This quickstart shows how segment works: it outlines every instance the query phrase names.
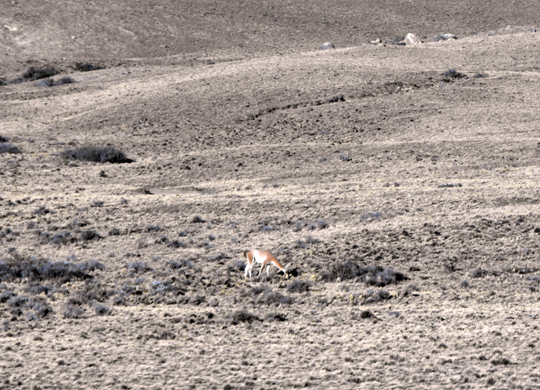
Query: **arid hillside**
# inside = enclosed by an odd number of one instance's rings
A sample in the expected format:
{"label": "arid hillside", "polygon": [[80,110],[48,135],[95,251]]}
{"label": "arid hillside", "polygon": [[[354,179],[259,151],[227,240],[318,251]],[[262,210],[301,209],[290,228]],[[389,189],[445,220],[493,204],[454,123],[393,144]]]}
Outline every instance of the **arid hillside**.
{"label": "arid hillside", "polygon": [[[0,9],[0,80],[0,389],[277,389],[306,387],[320,389],[539,389],[540,235],[540,77],[538,61],[537,2],[496,3],[484,8],[464,2],[341,2],[331,6],[324,2],[174,2],[72,3],[8,1]],[[259,265],[246,281],[244,250],[269,249],[289,272],[288,278],[273,267],[258,278]],[[418,33],[425,43],[414,46],[397,44],[408,32]],[[434,41],[440,32],[456,34],[458,39]],[[333,42],[335,49],[317,50],[323,42]]]}

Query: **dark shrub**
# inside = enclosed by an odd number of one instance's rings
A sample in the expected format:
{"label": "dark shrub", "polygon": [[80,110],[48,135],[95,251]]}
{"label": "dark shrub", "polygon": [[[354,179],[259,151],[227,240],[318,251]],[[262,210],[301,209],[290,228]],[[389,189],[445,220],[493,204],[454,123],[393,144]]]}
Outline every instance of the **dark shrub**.
{"label": "dark shrub", "polygon": [[147,263],[137,261],[135,262],[129,263],[127,266],[128,270],[135,272],[135,273],[152,271],[152,267],[151,269],[147,264]]}
{"label": "dark shrub", "polygon": [[363,295],[365,299],[365,303],[370,303],[377,302],[383,300],[387,300],[392,298],[391,294],[387,291],[382,289],[368,289]]}
{"label": "dark shrub", "polygon": [[151,283],[150,287],[151,291],[155,293],[156,294],[164,294],[168,292],[174,291],[175,289],[171,282],[169,281],[160,281],[156,280]]}
{"label": "dark shrub", "polygon": [[78,71],[85,72],[92,71],[96,70],[103,69],[101,66],[97,65],[93,65],[89,63],[85,62],[79,62],[74,65],[74,69]]}
{"label": "dark shrub", "polygon": [[496,365],[508,365],[512,364],[511,361],[505,358],[501,357],[497,357],[491,361],[491,364]]}
{"label": "dark shrub", "polygon": [[54,81],[52,78],[48,78],[46,79],[45,79],[36,83],[36,86],[46,87],[50,87],[54,86]]}
{"label": "dark shrub", "polygon": [[6,290],[7,291],[3,291],[0,295],[0,303],[4,303],[11,299],[12,297],[16,297],[17,295],[16,293],[12,291]]}
{"label": "dark shrub", "polygon": [[299,293],[309,291],[312,286],[312,283],[308,281],[300,280],[295,280],[288,284],[286,288],[288,292]]}
{"label": "dark shrub", "polygon": [[148,225],[145,230],[149,232],[159,232],[163,230],[163,228],[159,226],[153,225]]}
{"label": "dark shrub", "polygon": [[350,261],[345,262],[336,262],[326,271],[322,275],[322,280],[333,281],[337,279],[346,280],[355,279],[358,281],[364,282],[367,284],[382,287],[393,283],[397,283],[408,279],[402,272],[394,271],[390,268],[383,268],[380,266],[361,266],[357,263]]}
{"label": "dark shrub", "polygon": [[36,295],[42,294],[43,293],[48,294],[51,289],[51,287],[42,285],[40,284],[32,284],[28,286],[25,286],[24,290],[29,293]]}
{"label": "dark shrub", "polygon": [[105,315],[110,314],[110,309],[106,306],[102,304],[95,304],[94,309],[95,313],[98,315]]}
{"label": "dark shrub", "polygon": [[121,235],[121,231],[117,228],[112,228],[109,232],[109,236],[117,236]]}
{"label": "dark shrub", "polygon": [[55,75],[60,72],[54,68],[50,67],[43,68],[29,67],[23,74],[21,78],[16,81],[20,82],[25,81],[32,81],[40,79],[48,78]]}
{"label": "dark shrub", "polygon": [[0,136],[0,143],[4,143],[9,142],[9,139],[1,135]]}
{"label": "dark shrub", "polygon": [[20,152],[18,147],[8,142],[0,142],[0,154],[7,153],[15,154]]}
{"label": "dark shrub", "polygon": [[83,308],[71,305],[72,304],[68,304],[64,306],[63,310],[63,314],[64,318],[76,319],[81,318],[85,311]]}
{"label": "dark shrub", "polygon": [[449,78],[454,78],[458,79],[462,78],[467,77],[466,75],[453,69],[450,69],[442,73],[442,76]]}
{"label": "dark shrub", "polygon": [[82,239],[87,241],[98,240],[102,238],[103,238],[97,231],[93,230],[86,230],[81,233],[81,237]]}
{"label": "dark shrub", "polygon": [[203,223],[206,221],[204,220],[203,220],[200,216],[196,215],[194,217],[193,215],[191,222],[194,223]]}
{"label": "dark shrub", "polygon": [[285,314],[284,314],[272,312],[271,313],[267,313],[264,318],[267,321],[271,322],[276,321],[283,322],[287,320],[287,318]]}
{"label": "dark shrub", "polygon": [[28,298],[24,296],[14,296],[7,301],[7,305],[11,307],[25,307],[28,302]]}
{"label": "dark shrub", "polygon": [[187,259],[184,259],[179,262],[171,261],[166,262],[167,265],[172,269],[188,269],[193,268],[193,262]]}
{"label": "dark shrub", "polygon": [[393,269],[387,268],[380,270],[378,266],[375,270],[369,270],[365,276],[364,281],[366,284],[371,285],[382,287],[391,284],[400,282],[407,279],[403,273],[396,271],[391,270]]}
{"label": "dark shrub", "polygon": [[360,312],[360,318],[364,319],[371,318],[374,316],[372,312],[368,310],[367,310]]}
{"label": "dark shrub", "polygon": [[248,312],[248,311],[244,310],[240,310],[233,313],[229,316],[230,321],[232,325],[236,325],[239,323],[244,322],[251,323],[254,321],[261,321],[261,319],[255,315]]}
{"label": "dark shrub", "polygon": [[176,249],[177,248],[181,248],[179,247],[185,248],[187,245],[184,243],[180,241],[175,239],[167,243],[167,245],[168,247]]}
{"label": "dark shrub", "polygon": [[487,273],[488,272],[480,268],[477,268],[472,272],[470,276],[474,278],[481,278],[485,276],[486,276]]}
{"label": "dark shrub", "polygon": [[77,242],[77,238],[71,236],[71,233],[68,231],[63,231],[65,232],[58,233],[53,236],[49,243],[51,244],[60,245],[65,245],[71,243]]}
{"label": "dark shrub", "polygon": [[78,264],[65,262],[52,262],[41,258],[31,257],[17,260],[11,259],[5,262],[0,262],[0,281],[4,281],[22,278],[26,278],[39,281],[49,279],[55,279],[60,282],[64,282],[76,279],[82,280],[92,278],[89,272],[104,269],[104,265],[96,261],[87,262]]}
{"label": "dark shrub", "polygon": [[317,224],[319,228],[320,229],[324,229],[328,227],[328,225],[326,221],[324,220],[317,220]]}
{"label": "dark shrub", "polygon": [[125,154],[121,151],[112,146],[108,147],[86,146],[75,149],[70,149],[60,153],[60,159],[65,163],[76,160],[103,163],[107,162],[112,163],[130,163],[134,161],[128,158],[127,158]]}
{"label": "dark shrub", "polygon": [[346,280],[353,279],[359,276],[364,274],[362,267],[357,263],[350,261],[341,261],[332,264],[322,275],[322,279],[327,281],[331,280],[334,281],[337,279]]}
{"label": "dark shrub", "polygon": [[52,307],[47,304],[43,298],[32,298],[27,305],[27,307],[31,308],[34,312],[37,317],[42,318],[46,317],[49,314],[53,312]]}
{"label": "dark shrub", "polygon": [[191,297],[188,302],[191,304],[195,305],[199,305],[204,302],[206,301],[206,297],[204,295],[200,294],[196,294],[196,295]]}
{"label": "dark shrub", "polygon": [[208,257],[207,260],[209,262],[219,262],[223,265],[223,261],[228,259],[231,257],[229,256],[223,252],[221,252],[221,253],[211,257]]}
{"label": "dark shrub", "polygon": [[72,78],[68,76],[65,76],[55,81],[54,84],[55,86],[59,86],[61,85],[75,83],[75,80]]}

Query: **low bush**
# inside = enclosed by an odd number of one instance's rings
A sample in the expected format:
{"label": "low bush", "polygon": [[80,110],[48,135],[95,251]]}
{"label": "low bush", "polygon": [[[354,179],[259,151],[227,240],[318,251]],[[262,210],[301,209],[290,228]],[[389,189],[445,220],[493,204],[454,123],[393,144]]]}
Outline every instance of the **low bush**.
{"label": "low bush", "polygon": [[443,76],[447,78],[453,78],[458,79],[467,77],[466,75],[453,69],[449,69],[441,74]]}
{"label": "low bush", "polygon": [[361,266],[357,263],[352,261],[343,261],[334,263],[322,275],[322,279],[328,281],[334,281],[338,279],[343,280],[349,280],[354,279],[360,282],[364,282],[369,285],[383,287],[389,284],[397,283],[408,279],[406,275],[398,271],[395,271],[390,268],[384,268],[380,266]]}
{"label": "low bush", "polygon": [[65,231],[60,233],[55,234],[49,242],[50,244],[59,245],[66,245],[70,243],[73,243],[78,241],[76,237],[71,236],[71,234],[69,231]]}
{"label": "low bush", "polygon": [[247,295],[254,296],[254,302],[257,304],[265,304],[269,305],[274,304],[278,305],[281,304],[291,304],[295,301],[294,297],[284,295],[278,292],[274,292],[270,286],[266,284],[261,284],[251,288]]}
{"label": "low bush", "polygon": [[312,286],[312,283],[308,281],[300,280],[296,279],[287,285],[286,290],[289,292],[298,293],[305,292],[310,290]]}
{"label": "low bush", "polygon": [[153,293],[158,294],[165,294],[165,293],[174,291],[175,289],[174,287],[170,281],[164,281],[154,280],[150,285],[150,289]]}
{"label": "low bush", "polygon": [[363,294],[363,298],[365,299],[364,303],[372,303],[377,302],[383,300],[387,300],[392,298],[392,296],[388,291],[381,289],[367,289]]}
{"label": "low bush", "polygon": [[143,262],[135,261],[137,262],[128,263],[127,268],[131,271],[135,273],[152,271],[152,268],[147,265],[147,263]]}
{"label": "low bush", "polygon": [[134,161],[130,159],[129,160],[123,152],[111,146],[106,147],[90,146],[84,146],[79,148],[66,150],[60,153],[60,158],[62,162],[67,163],[71,161],[85,161],[103,163],[109,162],[110,163],[130,163]]}
{"label": "low bush", "polygon": [[11,143],[7,142],[0,142],[0,154],[8,153],[13,154],[19,153],[20,152],[19,148]]}
{"label": "low bush", "polygon": [[110,310],[107,306],[98,303],[94,305],[94,310],[97,315],[106,315],[110,314]]}
{"label": "low bush", "polygon": [[48,78],[52,76],[57,75],[59,71],[52,67],[45,67],[41,68],[35,67],[29,67],[22,75],[20,78],[15,81],[16,83],[20,82],[31,81]]}
{"label": "low bush", "polygon": [[259,317],[251,313],[246,310],[239,310],[241,311],[236,311],[232,313],[229,317],[230,322],[232,325],[236,325],[243,322],[251,323],[254,321],[262,321]]}
{"label": "low bush", "polygon": [[68,76],[66,76],[59,79],[54,82],[54,86],[59,86],[61,85],[75,83],[75,80],[72,78]]}
{"label": "low bush", "polygon": [[73,67],[76,71],[85,72],[99,70],[104,68],[98,65],[94,65],[87,62],[77,62],[79,63],[75,63],[74,67]]}
{"label": "low bush", "polygon": [[81,238],[86,241],[89,241],[98,240],[102,238],[103,238],[97,231],[93,230],[88,230],[81,232]]}
{"label": "low bush", "polygon": [[72,319],[76,319],[81,318],[85,311],[83,308],[69,304],[66,304],[63,308],[63,314],[64,318]]}
{"label": "low bush", "polygon": [[273,312],[271,312],[266,314],[265,313],[264,319],[265,321],[272,322],[277,321],[282,322],[287,321],[287,318],[285,314]]}
{"label": "low bush", "polygon": [[184,259],[178,262],[174,261],[167,261],[166,264],[172,269],[189,269],[193,268],[193,263],[191,260],[187,259]]}
{"label": "low bush", "polygon": [[104,265],[96,261],[92,261],[78,264],[66,262],[52,262],[42,258],[37,258],[33,256],[29,258],[4,260],[0,262],[0,281],[8,281],[16,279],[28,278],[31,281],[57,280],[61,283],[76,279],[83,280],[93,278],[89,273],[98,270],[104,269]]}

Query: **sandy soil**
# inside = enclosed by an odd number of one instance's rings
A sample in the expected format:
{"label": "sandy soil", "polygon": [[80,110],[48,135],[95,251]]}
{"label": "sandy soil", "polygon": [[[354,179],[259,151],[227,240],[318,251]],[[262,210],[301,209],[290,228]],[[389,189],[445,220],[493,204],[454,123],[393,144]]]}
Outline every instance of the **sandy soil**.
{"label": "sandy soil", "polygon": [[[333,6],[314,0],[295,6],[280,0],[256,6],[242,2],[157,2],[143,6],[127,0],[122,7],[103,2],[73,2],[62,8],[51,2],[7,2],[0,12],[0,80],[0,136],[19,153],[0,153],[0,389],[279,389],[283,388],[426,389],[540,389],[539,315],[540,309],[540,184],[540,77],[538,61],[537,2],[521,2],[519,7],[500,2],[487,9],[461,2],[365,3],[346,1]],[[271,267],[269,276],[244,280],[243,250],[270,249],[292,275],[288,279]],[[118,148],[134,161],[120,164],[64,160],[62,152],[89,145]],[[14,82],[30,67],[58,69],[52,80],[71,77],[75,83],[46,87],[38,81]],[[425,42],[414,47],[395,45],[397,37],[416,31]],[[439,32],[458,34],[458,40],[433,42]],[[81,60],[102,68],[90,71],[75,70]],[[317,46],[332,40],[337,49],[319,51]],[[368,43],[378,37],[384,44]]]}

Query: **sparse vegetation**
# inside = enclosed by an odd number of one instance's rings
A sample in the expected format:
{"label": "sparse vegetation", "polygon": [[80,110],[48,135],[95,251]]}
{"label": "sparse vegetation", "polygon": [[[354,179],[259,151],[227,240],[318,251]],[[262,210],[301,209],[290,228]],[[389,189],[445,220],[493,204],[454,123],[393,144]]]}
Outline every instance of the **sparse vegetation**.
{"label": "sparse vegetation", "polygon": [[352,261],[334,262],[322,275],[322,279],[327,281],[346,280],[354,279],[360,282],[364,282],[369,285],[383,287],[389,284],[393,284],[398,283],[407,279],[406,275],[401,272],[392,270],[391,268],[384,268],[380,266],[361,266],[357,263]]}
{"label": "sparse vegetation", "polygon": [[79,148],[66,150],[60,153],[60,160],[65,163],[68,163],[72,161],[82,161],[102,163],[130,163],[134,161],[130,159],[129,160],[123,152],[111,146],[104,147],[92,146],[84,146]]}
{"label": "sparse vegetation", "polygon": [[72,280],[82,280],[92,278],[91,272],[104,269],[104,264],[94,261],[81,263],[57,262],[53,262],[42,258],[32,257],[18,257],[7,259],[0,261],[0,281],[8,281],[25,278],[31,281],[56,280],[61,283]]}
{"label": "sparse vegetation", "polygon": [[14,81],[15,83],[19,83],[28,81],[32,81],[49,78],[60,73],[58,70],[52,67],[41,67],[43,68],[35,67],[29,67],[22,75],[22,76]]}
{"label": "sparse vegetation", "polygon": [[77,62],[73,67],[76,71],[85,72],[93,71],[102,69],[104,68],[98,65],[94,65],[87,62]]}
{"label": "sparse vegetation", "polygon": [[232,325],[236,325],[243,322],[246,323],[251,323],[254,321],[261,321],[261,319],[257,316],[251,313],[246,310],[241,310],[233,312],[229,316],[229,320]]}
{"label": "sparse vegetation", "polygon": [[313,284],[311,282],[303,280],[296,279],[294,280],[288,284],[286,288],[288,292],[296,293],[300,293],[308,291],[312,288]]}
{"label": "sparse vegetation", "polygon": [[466,75],[451,68],[451,69],[448,70],[443,72],[442,75],[443,76],[447,78],[454,79],[459,79],[467,77]]}
{"label": "sparse vegetation", "polygon": [[8,153],[15,154],[20,152],[19,148],[11,143],[9,142],[0,142],[0,154]]}

